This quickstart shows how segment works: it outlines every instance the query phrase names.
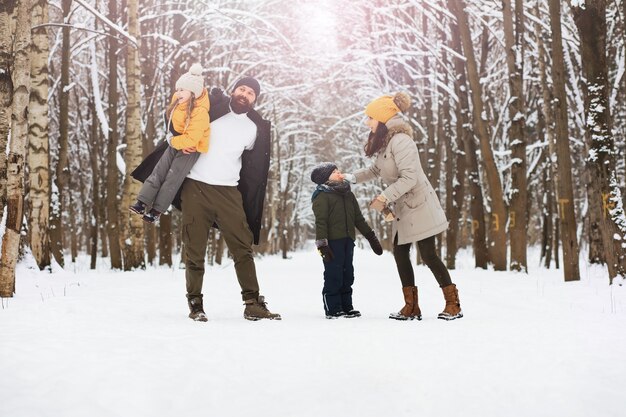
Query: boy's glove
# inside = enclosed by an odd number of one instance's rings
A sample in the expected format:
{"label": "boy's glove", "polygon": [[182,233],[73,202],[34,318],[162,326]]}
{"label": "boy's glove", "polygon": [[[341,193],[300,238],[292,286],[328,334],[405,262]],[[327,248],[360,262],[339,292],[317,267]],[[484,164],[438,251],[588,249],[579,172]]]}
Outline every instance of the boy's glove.
{"label": "boy's glove", "polygon": [[382,255],[383,251],[383,249],[377,237],[376,236],[374,231],[372,230],[371,232],[363,236],[368,240],[368,241],[373,251],[376,255]]}
{"label": "boy's glove", "polygon": [[332,251],[329,246],[325,245],[326,246],[322,246],[318,247],[318,251],[322,257],[324,262],[329,262],[333,260],[334,256]]}
{"label": "boy's glove", "polygon": [[324,262],[329,262],[333,260],[334,259],[334,255],[332,251],[328,245],[328,243],[327,239],[322,239],[315,242],[318,250],[318,253],[321,255]]}

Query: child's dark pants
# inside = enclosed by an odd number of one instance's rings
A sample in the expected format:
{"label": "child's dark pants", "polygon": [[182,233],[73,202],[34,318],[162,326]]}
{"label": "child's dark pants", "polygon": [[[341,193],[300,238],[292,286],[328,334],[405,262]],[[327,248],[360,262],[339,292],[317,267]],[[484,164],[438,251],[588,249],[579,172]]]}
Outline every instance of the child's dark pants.
{"label": "child's dark pants", "polygon": [[334,240],[329,240],[329,246],[333,253],[334,257],[332,261],[328,262],[324,262],[324,281],[323,293],[324,308],[327,315],[341,311],[347,312],[353,309],[352,298],[352,286],[354,282],[354,270],[353,266],[354,242],[350,237]]}

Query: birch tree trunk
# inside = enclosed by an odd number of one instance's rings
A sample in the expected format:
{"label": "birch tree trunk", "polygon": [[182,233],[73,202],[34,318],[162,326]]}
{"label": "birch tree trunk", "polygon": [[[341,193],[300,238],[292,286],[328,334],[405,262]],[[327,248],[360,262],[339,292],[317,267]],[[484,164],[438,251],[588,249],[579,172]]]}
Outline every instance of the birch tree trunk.
{"label": "birch tree trunk", "polygon": [[[28,155],[29,177],[29,203],[30,212],[28,217],[30,249],[40,269],[50,266],[49,223],[50,191],[50,178],[48,130],[48,65],[49,49],[47,29],[43,27],[32,30],[31,69],[31,81],[30,100],[28,116],[29,124],[29,150]],[[45,24],[48,22],[48,9],[47,0],[35,0],[33,4],[31,16],[33,26]]]}
{"label": "birch tree trunk", "polygon": [[[109,37],[108,59],[109,57],[108,110],[109,124],[110,128],[109,132],[104,132],[107,143],[107,163],[106,186],[106,225],[108,237],[111,266],[112,269],[122,269],[122,264],[121,249],[120,245],[121,239],[119,223],[119,209],[118,205],[119,183],[118,179],[119,175],[116,158],[119,139],[117,126],[118,122],[117,106],[118,100],[118,75],[117,71],[118,61],[117,55],[119,51],[117,37]],[[118,22],[117,9],[117,0],[109,0],[109,12],[108,17],[113,22]]]}
{"label": "birch tree trunk", "polygon": [[[10,123],[11,107],[13,96],[13,82],[11,77],[12,71],[12,38],[14,27],[13,19],[15,10],[15,0],[0,0],[0,149],[5,150],[7,147]],[[3,213],[6,202],[7,170],[7,159],[6,152],[0,152],[0,214]]]}
{"label": "birch tree trunk", "polygon": [[[124,240],[123,248],[124,270],[131,270],[137,268],[145,268],[144,251],[144,229],[143,222],[140,216],[132,215],[127,208],[136,200],[141,184],[132,178],[130,174],[134,168],[138,166],[142,159],[142,142],[140,104],[140,86],[139,48],[127,43],[127,56],[126,75],[128,100],[126,116],[126,137],[127,145],[125,153],[126,172],[123,191],[122,206],[127,210],[123,210],[122,233]],[[138,0],[129,0],[127,5],[128,17],[128,31],[139,43]]]}
{"label": "birch tree trunk", "polygon": [[579,6],[573,6],[574,19],[579,31],[581,43],[581,58],[586,86],[585,104],[586,126],[585,137],[589,151],[586,165],[589,172],[588,199],[603,203],[590,205],[590,208],[602,207],[602,211],[596,215],[600,222],[599,227],[608,268],[610,284],[617,275],[626,278],[626,253],[623,243],[626,236],[626,220],[622,203],[621,191],[619,187],[616,172],[615,145],[611,130],[611,116],[608,93],[607,39],[606,0],[583,1]]}
{"label": "birch tree trunk", "polygon": [[579,263],[579,249],[576,232],[576,222],[574,210],[574,202],[572,182],[572,169],[568,127],[567,100],[565,86],[565,74],[561,27],[561,9],[560,0],[549,0],[550,18],[552,33],[552,73],[554,93],[555,123],[556,151],[557,156],[558,184],[559,232],[561,237],[563,250],[564,281],[575,281],[580,280]]}
{"label": "birch tree trunk", "polygon": [[[63,206],[63,200],[69,179],[68,141],[69,131],[69,87],[70,33],[70,27],[62,27],[62,47],[61,78],[59,98],[59,150],[54,182],[55,186],[52,191],[50,230],[50,242],[52,254],[59,265],[64,267],[64,257],[63,253],[64,247]],[[62,6],[64,19],[64,23],[69,23],[68,20],[71,9],[72,0],[62,0]]]}
{"label": "birch tree trunk", "polygon": [[508,109],[509,119],[508,136],[512,162],[511,169],[512,182],[509,198],[509,228],[511,248],[510,270],[527,272],[527,213],[528,201],[526,161],[525,116],[526,112],[523,88],[523,52],[524,32],[523,7],[522,0],[515,0],[515,22],[513,22],[513,14],[511,0],[503,0],[504,35],[506,50],[506,58],[509,75],[510,96]]}
{"label": "birch tree trunk", "polygon": [[480,142],[481,154],[489,186],[492,220],[490,224],[491,246],[488,251],[495,270],[507,270],[507,245],[505,225],[506,211],[503,195],[502,184],[491,146],[487,118],[481,93],[481,88],[471,35],[464,0],[452,0],[449,4],[457,19],[462,44],[466,59],[466,65],[471,92],[471,96],[473,107],[473,120],[476,132]]}
{"label": "birch tree trunk", "polygon": [[17,5],[17,16],[13,52],[14,70],[12,74],[14,90],[11,121],[11,139],[8,158],[7,203],[6,229],[2,241],[2,249],[0,263],[0,297],[12,297],[15,291],[15,267],[19,254],[20,236],[23,214],[24,180],[25,157],[28,138],[28,112],[31,66],[29,53],[31,40],[30,9],[30,0],[20,0]]}

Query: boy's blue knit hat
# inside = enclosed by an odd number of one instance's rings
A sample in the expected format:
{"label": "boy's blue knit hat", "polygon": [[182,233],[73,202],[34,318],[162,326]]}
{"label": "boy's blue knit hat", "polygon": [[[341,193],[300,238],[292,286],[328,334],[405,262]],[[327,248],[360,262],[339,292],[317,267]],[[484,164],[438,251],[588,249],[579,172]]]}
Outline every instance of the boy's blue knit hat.
{"label": "boy's blue knit hat", "polygon": [[327,182],[330,176],[337,167],[334,163],[328,162],[324,162],[314,168],[311,174],[311,180],[317,184],[323,184]]}

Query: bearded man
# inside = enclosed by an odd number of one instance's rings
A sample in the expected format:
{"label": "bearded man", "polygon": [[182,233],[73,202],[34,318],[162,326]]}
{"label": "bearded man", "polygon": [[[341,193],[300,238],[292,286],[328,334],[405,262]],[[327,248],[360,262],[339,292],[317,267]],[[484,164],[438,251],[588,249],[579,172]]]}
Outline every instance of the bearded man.
{"label": "bearded man", "polygon": [[[183,239],[186,256],[186,282],[188,303],[190,310],[189,317],[196,321],[207,321],[203,307],[202,289],[206,251],[209,232],[214,225],[219,228],[234,259],[235,270],[241,289],[241,294],[245,305],[244,318],[251,320],[271,319],[280,320],[282,316],[269,312],[264,299],[260,294],[251,244],[258,244],[262,218],[262,213],[270,161],[270,122],[262,118],[253,108],[260,93],[260,86],[257,80],[251,77],[244,77],[236,83],[230,97],[218,89],[213,89],[209,97],[210,107],[211,133],[208,152],[201,154],[184,181],[181,192]],[[184,152],[195,152],[195,148],[187,148]]]}

